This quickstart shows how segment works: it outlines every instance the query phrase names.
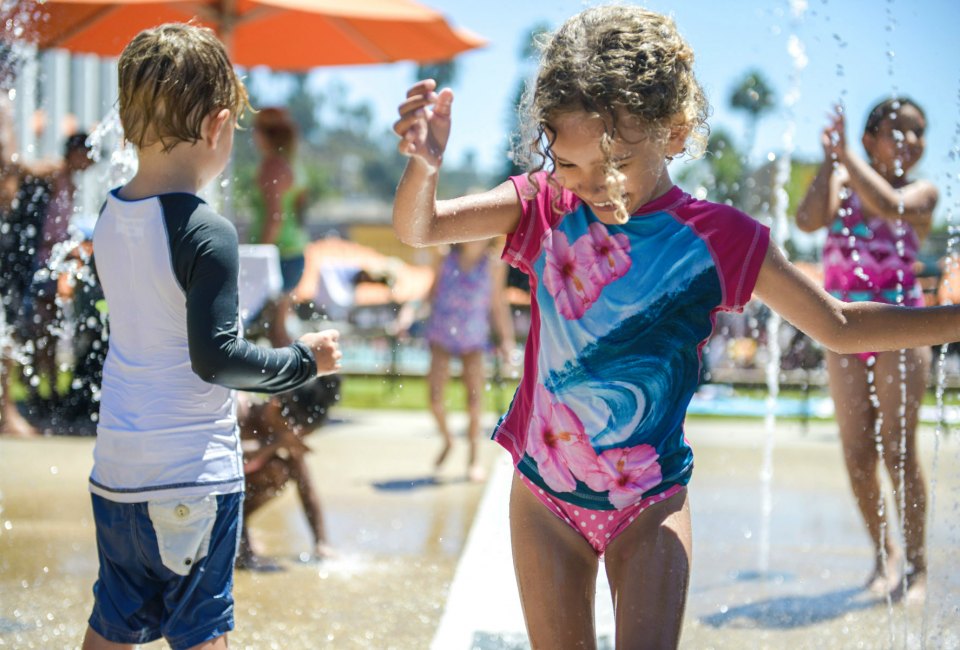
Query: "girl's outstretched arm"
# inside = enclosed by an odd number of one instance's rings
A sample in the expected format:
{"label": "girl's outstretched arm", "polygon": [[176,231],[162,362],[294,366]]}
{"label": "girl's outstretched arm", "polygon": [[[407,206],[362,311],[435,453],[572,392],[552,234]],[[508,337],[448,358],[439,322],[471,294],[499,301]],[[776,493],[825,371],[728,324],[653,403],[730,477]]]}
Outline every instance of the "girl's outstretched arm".
{"label": "girl's outstretched arm", "polygon": [[401,139],[397,149],[410,159],[398,186],[394,202],[393,221],[398,237],[409,245],[421,247],[430,245],[483,239],[512,232],[516,227],[521,213],[520,202],[512,183],[508,181],[487,192],[446,201],[437,201],[436,192],[440,167],[450,133],[453,92],[447,89],[435,93],[436,84],[432,79],[416,83],[408,92],[406,100],[399,107],[400,118],[394,125],[394,131]]}
{"label": "girl's outstretched arm", "polygon": [[792,324],[835,352],[847,353],[894,350],[932,345],[960,340],[960,306],[913,308],[869,302],[845,303],[834,298],[787,261],[776,246],[771,245],[768,250],[753,293]]}

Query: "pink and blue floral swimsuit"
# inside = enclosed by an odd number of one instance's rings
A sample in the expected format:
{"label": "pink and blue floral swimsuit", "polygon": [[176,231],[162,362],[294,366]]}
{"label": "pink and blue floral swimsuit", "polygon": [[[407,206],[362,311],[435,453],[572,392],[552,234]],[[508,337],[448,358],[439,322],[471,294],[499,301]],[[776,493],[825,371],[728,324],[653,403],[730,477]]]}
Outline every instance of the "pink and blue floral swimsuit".
{"label": "pink and blue floral swimsuit", "polygon": [[[684,414],[698,384],[701,349],[712,332],[716,312],[741,309],[750,298],[769,243],[769,229],[732,207],[696,200],[676,187],[641,208],[623,225],[604,225],[574,194],[551,185],[544,171],[536,176],[538,190],[523,175],[512,178],[522,202],[522,216],[518,227],[508,238],[502,259],[530,275],[532,301],[531,322],[521,383],[492,437],[512,454],[518,473],[545,504],[562,507],[565,519],[587,537],[604,530],[569,520],[581,517],[580,509],[600,520],[613,522],[613,515],[640,512],[637,507],[666,497],[686,485],[692,473],[693,453],[684,436]],[[599,552],[613,539],[608,528],[602,541],[588,539]]]}

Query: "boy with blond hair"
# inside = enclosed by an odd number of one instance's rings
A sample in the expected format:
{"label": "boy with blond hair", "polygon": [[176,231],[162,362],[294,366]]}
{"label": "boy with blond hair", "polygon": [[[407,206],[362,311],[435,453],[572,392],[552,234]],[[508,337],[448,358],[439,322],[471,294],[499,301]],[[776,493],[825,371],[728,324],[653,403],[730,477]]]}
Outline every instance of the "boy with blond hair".
{"label": "boy with blond hair", "polygon": [[338,334],[334,329],[308,334],[284,349],[259,348],[240,337],[238,321],[238,242],[235,228],[195,194],[224,170],[230,153],[237,119],[249,101],[223,47],[210,30],[189,24],[168,24],[143,31],[129,43],[119,58],[120,114],[126,138],[138,148],[139,168],[131,182],[109,192],[94,233],[95,263],[109,309],[110,347],[105,364],[98,433],[90,482],[101,570],[94,586],[95,603],[83,645],[84,650],[127,648],[163,637],[174,650],[227,648],[227,632],[233,629],[232,578],[242,510],[244,479],[234,389],[273,393],[292,389],[317,376],[339,370]]}

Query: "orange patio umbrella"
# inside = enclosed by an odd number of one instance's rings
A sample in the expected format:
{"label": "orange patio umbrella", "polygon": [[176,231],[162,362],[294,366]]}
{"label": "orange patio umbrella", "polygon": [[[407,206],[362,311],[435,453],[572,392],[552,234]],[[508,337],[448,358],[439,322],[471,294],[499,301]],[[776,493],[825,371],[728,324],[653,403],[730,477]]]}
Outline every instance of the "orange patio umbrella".
{"label": "orange patio umbrella", "polygon": [[5,16],[0,8],[0,25],[12,19],[25,23],[23,38],[36,43],[40,49],[61,48],[75,52],[117,57],[129,40],[141,30],[167,22],[184,22],[192,19],[215,30],[226,45],[234,63],[246,67],[262,65],[284,71],[303,71],[320,66],[385,63],[404,60],[431,62],[447,60],[464,51],[484,45],[483,39],[465,30],[452,27],[438,11],[410,0],[25,0]]}

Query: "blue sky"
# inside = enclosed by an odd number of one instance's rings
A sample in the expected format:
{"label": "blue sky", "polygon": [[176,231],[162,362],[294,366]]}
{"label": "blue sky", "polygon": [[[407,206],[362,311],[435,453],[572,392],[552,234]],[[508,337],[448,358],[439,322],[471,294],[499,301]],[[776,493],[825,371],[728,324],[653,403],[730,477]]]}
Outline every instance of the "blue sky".
{"label": "blue sky", "polygon": [[[949,153],[960,145],[960,3],[956,0],[797,0],[776,2],[736,0],[648,0],[645,7],[673,15],[680,30],[696,52],[696,71],[712,105],[711,127],[727,129],[742,143],[746,119],[727,105],[732,86],[750,69],[760,69],[782,100],[793,88],[797,97],[791,110],[780,107],[761,121],[752,159],[785,149],[784,132],[794,131],[794,156],[820,159],[819,135],[830,107],[840,99],[847,107],[850,142],[858,142],[866,113],[874,103],[895,91],[913,96],[928,113],[927,151],[916,173],[937,182],[941,189],[940,217],[952,201],[956,218],[960,219],[956,202],[947,193],[960,184],[960,160]],[[505,153],[506,129],[510,100],[518,80],[532,69],[532,63],[522,64],[518,54],[531,26],[544,21],[553,26],[592,3],[575,0],[425,0],[453,24],[474,31],[490,41],[485,48],[461,55],[455,91],[454,124],[448,155],[456,160],[473,149],[482,168],[497,169]],[[402,63],[386,66],[348,67],[317,69],[310,80],[320,88],[342,82],[352,100],[369,100],[375,108],[377,122],[386,127],[393,121],[396,107],[415,75],[415,65]],[[806,66],[795,74],[797,61],[806,59]],[[793,36],[794,48],[795,57],[787,49]]]}

